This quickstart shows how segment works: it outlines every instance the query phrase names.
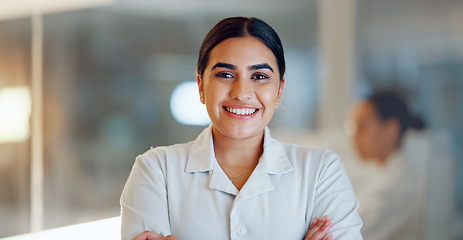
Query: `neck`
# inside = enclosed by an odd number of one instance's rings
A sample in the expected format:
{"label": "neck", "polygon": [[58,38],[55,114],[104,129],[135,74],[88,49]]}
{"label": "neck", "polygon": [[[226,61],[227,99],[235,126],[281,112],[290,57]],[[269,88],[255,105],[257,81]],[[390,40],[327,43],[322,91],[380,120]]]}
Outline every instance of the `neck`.
{"label": "neck", "polygon": [[385,152],[378,157],[377,156],[378,161],[380,164],[381,165],[386,165],[388,161],[397,149],[390,149],[390,150]]}
{"label": "neck", "polygon": [[387,155],[382,155],[384,156],[379,156],[377,159],[379,164],[383,166],[385,165],[389,156]]}
{"label": "neck", "polygon": [[250,138],[242,139],[233,139],[223,135],[214,128],[212,128],[215,155],[220,165],[225,166],[242,168],[245,167],[255,167],[257,164],[259,159],[263,152],[263,143],[264,131],[260,134],[257,135]]}

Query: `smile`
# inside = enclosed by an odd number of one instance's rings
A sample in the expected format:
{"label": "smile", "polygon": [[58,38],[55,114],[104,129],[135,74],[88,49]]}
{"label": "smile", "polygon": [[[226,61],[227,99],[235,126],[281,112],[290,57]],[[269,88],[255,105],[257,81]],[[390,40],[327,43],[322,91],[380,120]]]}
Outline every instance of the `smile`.
{"label": "smile", "polygon": [[238,108],[224,107],[224,108],[227,112],[239,115],[245,115],[243,116],[250,115],[251,115],[257,112],[259,110],[255,108]]}

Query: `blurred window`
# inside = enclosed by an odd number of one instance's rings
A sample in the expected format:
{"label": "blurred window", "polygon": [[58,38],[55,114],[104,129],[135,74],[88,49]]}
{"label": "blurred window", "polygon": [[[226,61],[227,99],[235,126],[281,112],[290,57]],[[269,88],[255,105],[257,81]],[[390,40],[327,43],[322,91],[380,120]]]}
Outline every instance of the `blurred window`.
{"label": "blurred window", "polygon": [[[182,123],[182,116],[196,114],[196,105],[205,110],[197,95],[195,77],[196,59],[201,42],[208,30],[219,20],[228,15],[246,15],[245,7],[226,12],[222,5],[213,3],[206,9],[203,3],[188,7],[188,14],[181,8],[162,8],[159,2],[122,1],[112,5],[91,9],[43,15],[43,109],[44,229],[48,229],[113,217],[120,214],[119,197],[136,156],[153,146],[168,145],[193,140],[209,122],[201,118],[196,122]],[[0,21],[0,145],[0,223],[2,227],[0,238],[30,232],[30,201],[31,135],[28,131],[30,116],[35,111],[30,109],[31,67],[31,18],[19,18]],[[282,126],[308,130],[314,126],[317,78],[316,55],[317,30],[316,1],[304,1],[292,0],[293,5],[274,0],[270,6],[266,1],[252,7],[252,14],[269,22],[279,33],[286,49],[288,62],[286,88],[292,93],[283,96],[282,109],[278,111],[272,124],[275,128]],[[14,127],[7,127],[3,123],[12,124],[22,131],[13,136]],[[177,101],[185,101],[182,106]]]}

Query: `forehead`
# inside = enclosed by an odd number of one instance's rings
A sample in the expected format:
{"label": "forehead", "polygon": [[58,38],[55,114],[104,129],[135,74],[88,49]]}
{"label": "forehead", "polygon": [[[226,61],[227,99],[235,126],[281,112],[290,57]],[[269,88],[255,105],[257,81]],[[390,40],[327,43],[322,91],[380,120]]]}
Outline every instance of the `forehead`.
{"label": "forehead", "polygon": [[257,38],[247,36],[249,37],[236,37],[227,39],[223,41],[213,48],[210,54],[208,64],[208,68],[218,62],[223,62],[232,64],[238,66],[248,66],[256,64],[266,63],[270,65],[275,68],[277,64],[276,59],[272,51],[263,43]]}
{"label": "forehead", "polygon": [[358,103],[354,110],[353,116],[355,120],[359,121],[360,120],[364,120],[369,119],[376,118],[376,113],[373,104],[367,101],[363,101],[359,103]]}

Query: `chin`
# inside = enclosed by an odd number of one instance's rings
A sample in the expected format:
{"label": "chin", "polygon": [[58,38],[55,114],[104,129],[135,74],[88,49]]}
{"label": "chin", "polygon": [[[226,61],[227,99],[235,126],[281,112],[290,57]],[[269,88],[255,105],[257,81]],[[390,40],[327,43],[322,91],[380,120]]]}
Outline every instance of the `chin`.
{"label": "chin", "polygon": [[370,154],[366,153],[368,152],[361,151],[357,151],[357,153],[361,160],[365,162],[369,162],[373,159],[375,158]]}
{"label": "chin", "polygon": [[246,127],[237,127],[233,128],[226,128],[224,129],[216,128],[221,134],[229,138],[237,140],[242,140],[251,138],[257,135],[262,132],[263,132],[263,129],[259,130],[254,128],[255,129],[251,129]]}
{"label": "chin", "polygon": [[242,130],[235,130],[231,132],[230,131],[228,136],[234,139],[241,140],[248,139],[253,137],[257,135],[262,131],[258,131]]}

